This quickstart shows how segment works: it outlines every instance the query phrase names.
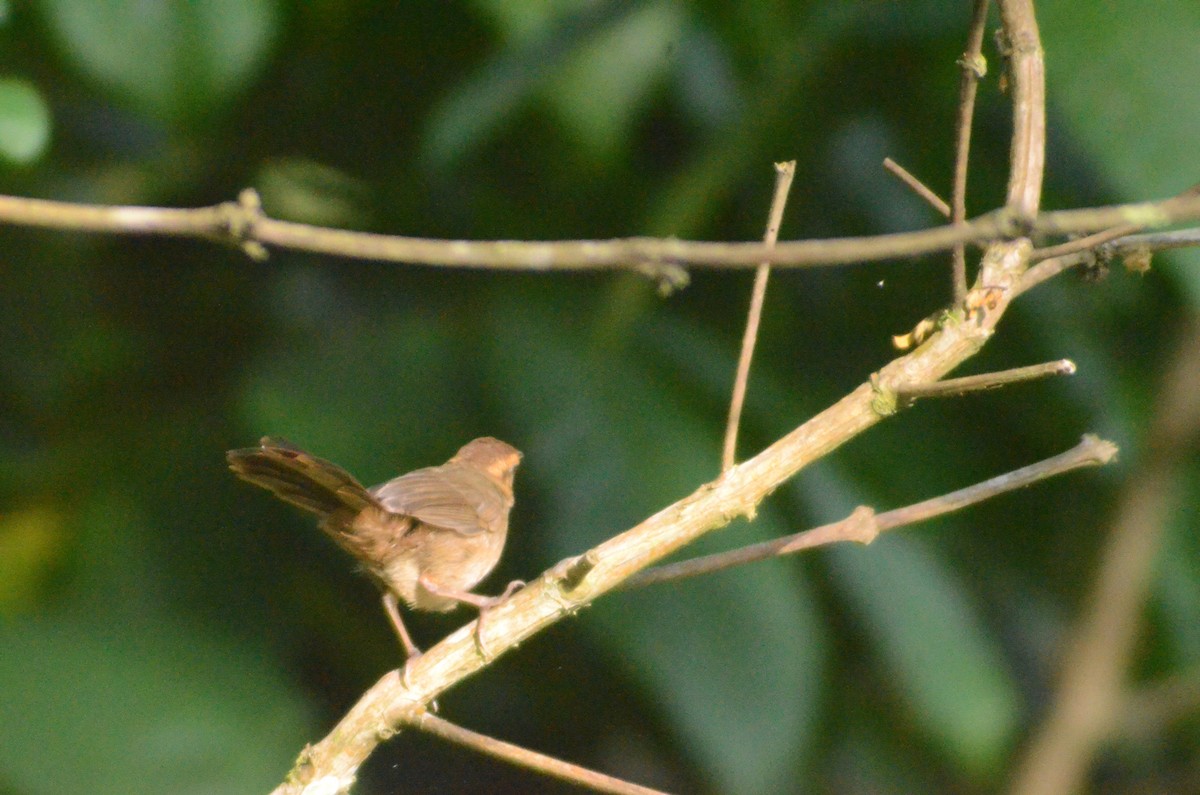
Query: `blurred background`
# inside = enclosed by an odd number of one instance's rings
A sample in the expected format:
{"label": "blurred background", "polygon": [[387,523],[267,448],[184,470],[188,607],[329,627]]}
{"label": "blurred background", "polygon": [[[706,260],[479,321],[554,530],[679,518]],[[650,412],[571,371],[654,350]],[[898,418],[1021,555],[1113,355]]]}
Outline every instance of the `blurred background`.
{"label": "blurred background", "polygon": [[[493,434],[525,451],[508,549],[485,594],[609,538],[715,476],[751,272],[693,272],[690,286],[667,297],[637,274],[496,274],[377,264],[275,250],[263,264],[219,244],[1,228],[0,246],[0,793],[265,793],[400,656],[372,584],[301,514],[229,475],[223,451],[280,434],[374,483],[445,459],[470,437]],[[0,191],[90,203],[213,205],[253,185],[271,216],[324,225],[428,237],[560,239],[644,235],[723,240],[761,237],[777,160],[799,161],[781,238],[883,233],[935,225],[940,219],[879,165],[889,155],[948,196],[960,56],[970,12],[969,2],[479,0],[430,4],[199,0],[192,2],[0,1]],[[840,518],[860,503],[884,510],[937,495],[1065,450],[1090,431],[1120,443],[1121,459],[860,547],[833,548],[682,583],[613,595],[534,639],[440,699],[441,715],[468,727],[643,783],[684,793],[1000,791],[1050,703],[1065,636],[1087,601],[1116,510],[1150,454],[1144,444],[1177,332],[1200,303],[1200,259],[1189,253],[1156,258],[1153,272],[1088,281],[1069,273],[1022,298],[964,374],[1070,356],[1078,376],[952,401],[925,401],[857,439],[776,492],[753,523],[736,522],[688,554],[732,547]],[[1196,182],[1200,8],[1188,1],[1080,3],[1038,2],[1051,98],[1045,205],[1050,209],[1169,196]],[[948,256],[772,275],[739,450],[747,457],[840,397],[893,357],[889,339],[949,302]],[[1200,660],[1200,552],[1195,459],[1180,459],[1129,680],[1139,687],[1196,671]],[[384,744],[361,772],[358,793],[570,792],[574,789],[408,732]],[[1089,786],[1102,793],[1200,790],[1199,724],[1186,705],[1101,745]],[[1004,200],[1010,116],[992,15],[973,151],[969,212],[984,212]],[[410,618],[417,642],[429,647],[471,614]]]}

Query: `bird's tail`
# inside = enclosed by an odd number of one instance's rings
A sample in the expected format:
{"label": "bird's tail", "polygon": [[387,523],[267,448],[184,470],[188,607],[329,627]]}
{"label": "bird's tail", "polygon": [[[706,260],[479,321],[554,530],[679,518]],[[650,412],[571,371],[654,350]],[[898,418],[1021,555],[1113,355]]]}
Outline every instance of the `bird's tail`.
{"label": "bird's tail", "polygon": [[232,471],[241,479],[269,490],[285,501],[318,515],[323,521],[338,520],[349,522],[365,508],[380,505],[353,476],[333,463],[316,457],[279,438],[262,437],[259,447],[232,450],[227,453],[227,460]]}

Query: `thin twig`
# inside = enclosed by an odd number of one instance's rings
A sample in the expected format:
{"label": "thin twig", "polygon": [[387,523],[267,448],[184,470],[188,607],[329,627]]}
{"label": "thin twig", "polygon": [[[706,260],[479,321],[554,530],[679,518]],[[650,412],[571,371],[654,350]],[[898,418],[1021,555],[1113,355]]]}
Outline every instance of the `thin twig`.
{"label": "thin twig", "polygon": [[1093,257],[1087,252],[1076,252],[1076,253],[1045,259],[1033,266],[1023,275],[1018,288],[1019,293],[1026,292],[1048,280],[1071,268],[1093,261]]}
{"label": "thin twig", "polygon": [[[958,62],[961,70],[958,111],[955,132],[955,158],[951,199],[952,206],[947,214],[953,224],[963,223],[966,218],[966,194],[970,146],[975,103],[978,83],[986,74],[987,68],[982,52],[982,44],[990,0],[975,0],[965,50]],[[960,243],[952,248],[952,286],[955,305],[961,304],[967,293],[965,246]]]}
{"label": "thin twig", "polygon": [[[1200,244],[1200,230],[1179,230],[1172,232],[1141,235],[1133,234],[1145,227],[1134,222],[1120,225],[1056,245],[1033,250],[1032,260],[1038,264],[1033,265],[1023,278],[1019,290],[1024,292],[1070,268],[1091,261],[1091,251],[1110,256],[1140,251],[1148,253],[1157,250],[1188,247]],[[1179,194],[1183,198],[1200,195],[1200,185],[1195,185]]]}
{"label": "thin twig", "polygon": [[1200,245],[1200,228],[1190,228],[1172,231],[1138,234],[1132,234],[1100,246],[1100,250],[1119,255],[1136,249],[1155,251],[1194,247]]}
{"label": "thin twig", "polygon": [[948,379],[930,383],[894,386],[893,390],[900,401],[909,401],[924,398],[955,397],[1027,381],[1058,375],[1073,375],[1076,371],[1076,365],[1070,360],[1064,359],[1056,361],[970,376]]}
{"label": "thin twig", "polygon": [[479,241],[427,239],[334,229],[272,219],[256,208],[252,190],[241,201],[190,209],[80,204],[0,195],[0,223],[78,231],[186,237],[225,241],[261,258],[266,246],[360,259],[435,266],[543,272],[606,269],[634,269],[655,272],[688,267],[719,268],[756,267],[764,261],[775,267],[821,267],[917,256],[947,250],[958,243],[983,243],[1037,235],[1086,233],[1129,222],[1147,228],[1200,219],[1200,197],[1175,197],[1159,201],[1050,212],[1034,217],[1017,216],[1010,208],[993,211],[961,225],[948,225],[919,231],[870,236],[781,242],[772,247],[760,242],[715,242],[639,237],[602,240],[540,241]]}
{"label": "thin twig", "polygon": [[[739,424],[766,291],[770,268],[769,264],[763,263],[757,267],[742,345],[739,357],[727,423],[722,458],[722,472],[734,466]],[[764,241],[768,245],[775,245],[795,170],[795,160],[775,164],[776,180]]]}
{"label": "thin twig", "polygon": [[921,522],[968,507],[991,498],[1082,467],[1108,464],[1117,453],[1116,445],[1087,434],[1077,446],[1059,455],[936,498],[878,514],[862,505],[845,519],[788,536],[726,552],[699,557],[642,571],[624,582],[622,590],[692,577],[838,542],[851,541],[868,544],[881,532]]}
{"label": "thin twig", "polygon": [[884,168],[898,178],[936,211],[944,217],[949,218],[952,210],[949,205],[929,187],[901,165],[889,157],[885,157],[883,164]]}
{"label": "thin twig", "polygon": [[[1150,252],[1200,246],[1200,229],[1193,228],[1159,233],[1130,234],[1096,245],[1097,254],[1110,257],[1131,254],[1137,252]],[[1023,276],[1018,289],[1023,293],[1071,268],[1093,261],[1093,256],[1088,252],[1077,252],[1046,258],[1031,267]]]}
{"label": "thin twig", "polygon": [[1032,261],[1040,261],[1046,259],[1060,257],[1079,252],[1095,249],[1106,243],[1128,236],[1140,230],[1139,226],[1127,224],[1122,225],[1081,237],[1056,245],[1034,249],[1031,257]]}
{"label": "thin twig", "polygon": [[449,741],[521,767],[531,769],[550,776],[601,792],[612,793],[616,795],[666,795],[663,792],[619,779],[463,728],[428,712],[424,712],[415,720],[415,725],[420,729]]}

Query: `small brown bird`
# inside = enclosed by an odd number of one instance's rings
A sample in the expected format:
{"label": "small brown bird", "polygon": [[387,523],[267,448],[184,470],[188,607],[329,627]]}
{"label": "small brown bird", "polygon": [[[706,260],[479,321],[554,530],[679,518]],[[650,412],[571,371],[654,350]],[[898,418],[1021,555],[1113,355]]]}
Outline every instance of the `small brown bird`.
{"label": "small brown bird", "polygon": [[464,446],[444,465],[418,469],[367,490],[343,469],[277,438],[263,437],[259,447],[228,451],[229,468],[240,478],[267,489],[281,499],[319,516],[320,528],[360,562],[383,590],[383,605],[409,657],[421,654],[401,621],[396,599],[401,598],[410,608],[446,612],[463,603],[485,610],[503,597],[485,597],[470,592],[497,564],[506,540],[509,513],[513,505],[513,478],[523,454],[506,443],[490,437],[477,438]]}

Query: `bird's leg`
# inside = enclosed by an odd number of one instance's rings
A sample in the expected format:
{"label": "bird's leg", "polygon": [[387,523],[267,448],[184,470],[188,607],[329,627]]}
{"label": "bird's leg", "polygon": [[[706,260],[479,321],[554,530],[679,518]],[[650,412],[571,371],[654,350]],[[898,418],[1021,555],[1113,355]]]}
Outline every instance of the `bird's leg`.
{"label": "bird's leg", "polygon": [[399,613],[398,604],[395,594],[389,591],[382,596],[382,604],[393,627],[405,649],[407,661],[419,657],[422,653],[413,641],[407,631]]}
{"label": "bird's leg", "polygon": [[433,595],[457,601],[477,608],[480,614],[476,624],[474,637],[477,648],[485,661],[490,661],[494,656],[486,649],[481,636],[482,628],[486,615],[489,610],[509,597],[513,593],[525,585],[523,581],[511,581],[501,595],[489,597],[476,594],[466,591],[459,591],[443,588],[434,583],[427,576],[423,575],[418,580],[420,586]]}

